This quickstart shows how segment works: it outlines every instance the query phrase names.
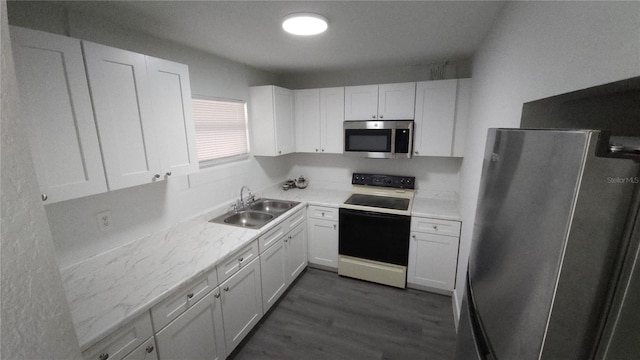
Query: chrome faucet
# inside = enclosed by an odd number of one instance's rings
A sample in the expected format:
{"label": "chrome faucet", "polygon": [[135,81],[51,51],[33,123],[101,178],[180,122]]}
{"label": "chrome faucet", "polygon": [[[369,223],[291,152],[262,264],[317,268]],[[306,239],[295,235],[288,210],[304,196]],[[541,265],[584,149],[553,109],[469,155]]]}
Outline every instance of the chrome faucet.
{"label": "chrome faucet", "polygon": [[[240,198],[236,205],[234,207],[236,211],[240,211],[245,210],[254,200],[255,202],[255,195],[251,193],[251,190],[245,185],[243,185],[240,191]],[[248,193],[247,199],[245,202],[244,197],[244,193],[245,189],[246,189]]]}

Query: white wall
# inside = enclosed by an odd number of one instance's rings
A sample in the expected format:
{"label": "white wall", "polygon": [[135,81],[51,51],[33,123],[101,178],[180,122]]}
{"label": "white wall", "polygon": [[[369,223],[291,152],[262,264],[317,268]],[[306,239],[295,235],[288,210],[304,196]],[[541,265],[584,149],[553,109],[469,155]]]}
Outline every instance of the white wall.
{"label": "white wall", "polygon": [[[240,187],[245,184],[255,191],[285,180],[291,166],[289,157],[269,158],[258,158],[250,157],[246,160],[210,168],[188,177],[179,177],[160,182],[47,205],[46,210],[57,254],[59,265],[63,268],[100,253],[166,228],[175,223],[206,211],[219,204],[230,202],[239,195]],[[187,64],[189,68],[192,93],[196,95],[241,100],[248,100],[250,86],[278,83],[276,75],[262,71],[187,47],[128,30],[125,24],[113,24],[93,15],[65,9],[45,3],[27,2],[10,3],[10,24],[57,32],[70,36]],[[95,214],[110,209],[113,228],[105,233],[99,231]]]}
{"label": "white wall", "polygon": [[0,286],[1,291],[0,310],[0,359],[82,359],[56,261],[54,248],[43,205],[39,198],[38,186],[25,135],[22,131],[16,80],[8,33],[6,3],[2,0],[0,7],[1,66],[0,70],[1,106],[1,160],[2,164],[0,196],[2,200],[0,217],[1,221]]}
{"label": "white wall", "polygon": [[506,6],[474,57],[472,69],[473,76],[471,118],[464,159],[461,169],[460,194],[463,223],[458,269],[457,287],[454,293],[459,311],[465,284],[465,276],[472,235],[487,129],[491,127],[519,127],[523,103],[542,98],[640,75],[640,2],[510,2]]}

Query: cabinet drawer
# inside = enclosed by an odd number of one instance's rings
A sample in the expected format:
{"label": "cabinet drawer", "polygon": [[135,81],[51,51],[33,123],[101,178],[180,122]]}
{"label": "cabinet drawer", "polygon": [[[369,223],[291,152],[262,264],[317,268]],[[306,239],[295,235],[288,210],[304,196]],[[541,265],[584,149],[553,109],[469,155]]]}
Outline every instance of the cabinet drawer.
{"label": "cabinet drawer", "polygon": [[453,236],[460,237],[460,231],[461,223],[457,221],[452,221],[418,217],[412,217],[411,224],[411,230],[413,231],[436,234],[443,235]]}
{"label": "cabinet drawer", "polygon": [[306,216],[305,209],[301,209],[290,216],[287,220],[287,228],[285,228],[285,233],[291,230],[292,230],[302,223],[306,221]]}
{"label": "cabinet drawer", "polygon": [[157,360],[158,358],[154,339],[155,338],[151,337],[144,343],[137,348],[122,360]]}
{"label": "cabinet drawer", "polygon": [[338,209],[336,208],[325,207],[315,206],[309,206],[309,217],[311,218],[329,220],[333,220],[338,221]]}
{"label": "cabinet drawer", "polygon": [[151,313],[154,327],[157,332],[202,298],[216,287],[218,283],[217,278],[217,274],[214,269],[204,276],[176,291],[163,301],[152,308]]}
{"label": "cabinet drawer", "polygon": [[285,231],[285,227],[288,229],[288,222],[289,221],[285,220],[270,230],[266,233],[260,236],[258,240],[260,253],[262,253],[272,245],[285,234],[288,230]]}
{"label": "cabinet drawer", "polygon": [[224,281],[234,274],[244,266],[259,256],[259,247],[257,241],[254,241],[235,253],[225,261],[219,265],[218,264],[217,270],[218,280],[220,283]]}
{"label": "cabinet drawer", "polygon": [[102,360],[107,358],[110,360],[118,360],[122,359],[143,343],[148,339],[153,336],[153,330],[150,317],[148,312],[146,312],[136,319],[120,328],[116,330],[101,341],[83,352],[84,359],[89,360]]}

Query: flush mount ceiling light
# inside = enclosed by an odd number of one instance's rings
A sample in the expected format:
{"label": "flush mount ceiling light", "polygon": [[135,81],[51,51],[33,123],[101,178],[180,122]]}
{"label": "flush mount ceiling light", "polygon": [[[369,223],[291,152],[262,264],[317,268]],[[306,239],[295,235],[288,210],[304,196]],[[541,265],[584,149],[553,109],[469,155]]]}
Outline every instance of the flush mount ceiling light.
{"label": "flush mount ceiling light", "polygon": [[296,35],[306,36],[320,34],[327,30],[327,19],[319,15],[311,13],[297,13],[286,16],[283,20],[282,27],[286,32]]}

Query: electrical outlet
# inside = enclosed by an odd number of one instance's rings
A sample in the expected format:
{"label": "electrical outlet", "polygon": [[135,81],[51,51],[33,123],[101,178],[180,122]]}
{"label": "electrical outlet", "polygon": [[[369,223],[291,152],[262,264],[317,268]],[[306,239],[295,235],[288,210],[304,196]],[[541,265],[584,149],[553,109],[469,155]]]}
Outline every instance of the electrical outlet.
{"label": "electrical outlet", "polygon": [[96,217],[100,231],[104,232],[109,230],[112,226],[112,222],[111,215],[109,210],[107,210],[96,214]]}

